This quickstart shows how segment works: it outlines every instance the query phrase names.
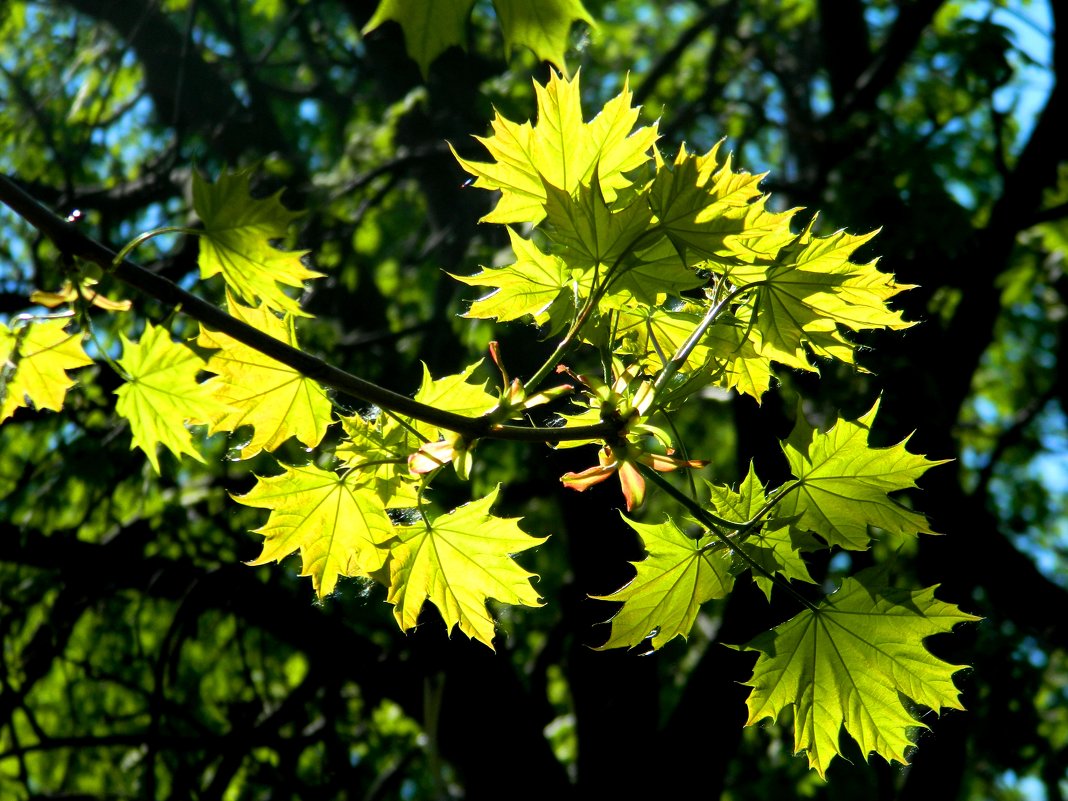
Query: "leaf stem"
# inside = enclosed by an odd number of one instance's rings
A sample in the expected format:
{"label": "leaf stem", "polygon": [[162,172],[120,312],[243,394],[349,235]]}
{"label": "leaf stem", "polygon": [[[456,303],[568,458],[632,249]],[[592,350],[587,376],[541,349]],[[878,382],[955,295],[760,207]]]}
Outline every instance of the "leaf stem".
{"label": "leaf stem", "polygon": [[719,527],[724,526],[746,533],[761,522],[760,517],[772,508],[787,493],[785,492],[768,501],[755,518],[742,524],[725,520],[707,511],[697,502],[678,489],[655,470],[641,463],[634,464],[644,477],[656,484],[688,511],[734,554],[747,564],[751,570],[765,577],[786,591],[804,606],[812,611],[816,611],[816,605],[802,595],[780,576],[769,571],[752,558],[740,545],[722,532]]}
{"label": "leaf stem", "polygon": [[128,258],[133,251],[142,244],[155,237],[168,234],[182,234],[192,236],[203,235],[203,231],[187,227],[175,226],[167,226],[142,233],[130,241],[120,249],[113,259],[112,268]]}
{"label": "leaf stem", "polygon": [[[560,340],[552,353],[525,385],[528,394],[534,390],[552,371],[559,364],[565,353],[569,349],[610,285],[623,272],[618,269],[623,262],[624,258],[630,255],[639,245],[642,239],[652,234],[660,233],[658,227],[654,226],[642,232],[624,249],[605,273],[604,281],[593,289],[576,316],[564,337]],[[595,268],[595,284],[599,270],[599,264]]]}
{"label": "leaf stem", "polygon": [[684,343],[680,346],[672,357],[663,367],[653,385],[654,399],[659,396],[663,389],[671,379],[682,367],[689,356],[714,322],[733,301],[750,287],[748,286],[733,289],[725,296],[710,307],[698,325]]}

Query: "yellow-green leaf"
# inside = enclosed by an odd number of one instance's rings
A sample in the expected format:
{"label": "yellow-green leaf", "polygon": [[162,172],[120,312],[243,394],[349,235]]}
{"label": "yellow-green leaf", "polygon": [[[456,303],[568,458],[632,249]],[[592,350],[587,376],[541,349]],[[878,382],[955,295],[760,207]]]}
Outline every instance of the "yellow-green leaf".
{"label": "yellow-green leaf", "polygon": [[436,57],[453,45],[463,46],[465,38],[464,31],[474,0],[381,0],[372,17],[362,31],[365,35],[391,20],[399,23],[403,31],[408,55],[417,62],[424,77],[428,74],[429,67]]}
{"label": "yellow-green leaf", "polygon": [[[758,354],[752,341],[753,331],[728,314],[724,314],[708,330],[700,342],[693,349],[679,372],[692,375],[686,385],[695,391],[703,385],[710,383],[750,395],[758,401],[769,388],[772,375],[770,361]],[[691,302],[678,310],[670,311],[646,305],[629,307],[617,313],[616,333],[623,341],[621,346],[624,351],[638,356],[641,366],[651,374],[659,370],[691,335],[700,323],[704,310]],[[664,397],[674,394],[669,391]]]}
{"label": "yellow-green leaf", "polygon": [[631,185],[624,174],[648,161],[657,135],[655,124],[632,132],[639,111],[631,106],[632,94],[627,86],[588,124],[583,122],[578,75],[570,81],[554,73],[546,86],[535,84],[538,106],[538,122],[534,127],[528,122],[517,124],[497,114],[492,122],[493,136],[477,137],[495,160],[483,163],[457,158],[463,168],[476,177],[475,187],[502,191],[495,210],[481,219],[485,222],[508,223],[539,223],[545,217],[546,183],[572,195],[580,184],[589,184],[595,169],[604,199],[611,204],[620,190]]}
{"label": "yellow-green leaf", "polygon": [[[396,21],[403,30],[407,54],[417,62],[424,77],[428,75],[430,65],[442,52],[454,45],[463,47],[465,43],[465,27],[475,0],[381,0],[372,17],[362,31],[366,35],[388,21]],[[551,62],[562,69],[572,23],[581,20],[593,26],[593,20],[579,0],[539,0],[533,3],[522,0],[494,0],[494,5],[501,27],[507,56],[517,46],[528,46],[540,59]]]}
{"label": "yellow-green leaf", "polygon": [[623,601],[623,606],[611,621],[611,636],[601,648],[634,647],[647,640],[655,650],[677,636],[687,637],[702,603],[727,595],[734,583],[730,571],[730,557],[721,550],[711,550],[708,546],[716,541],[710,534],[697,539],[683,532],[671,519],[656,525],[639,523],[623,517],[640,536],[647,554],[646,559],[634,563],[637,573],[631,582],[616,592],[605,596],[592,596],[598,600]]}
{"label": "yellow-green leaf", "polygon": [[[205,383],[217,401],[228,410],[209,417],[210,433],[225,431],[232,432],[245,425],[253,426],[252,438],[240,449],[241,459],[248,459],[263,450],[273,451],[292,435],[310,449],[320,442],[332,420],[331,404],[320,385],[289,367],[223,334],[202,328],[197,342],[203,347],[217,349],[208,360],[205,370],[216,374]],[[248,308],[230,301],[229,310],[234,317],[291,346],[297,346],[293,317],[279,318],[266,307]]]}
{"label": "yellow-green leaf", "polygon": [[494,291],[472,303],[465,316],[482,319],[496,319],[503,322],[529,315],[540,325],[549,319],[549,308],[570,283],[570,272],[559,257],[542,252],[535,243],[522,237],[510,228],[507,228],[516,260],[513,264],[498,268],[485,269],[472,276],[452,276],[458,280],[469,285],[491,287]]}
{"label": "yellow-green leaf", "polygon": [[906,451],[907,439],[891,447],[875,448],[868,446],[868,436],[879,406],[878,400],[870,411],[854,422],[839,420],[827,433],[816,431],[799,413],[794,431],[782,445],[792,472],[801,485],[785,497],[779,506],[779,514],[797,517],[799,528],[815,532],[829,544],[853,550],[867,549],[870,539],[867,527],[875,526],[897,535],[914,536],[920,533],[932,533],[924,516],[901,505],[887,495],[891,492],[915,487],[915,480],[930,468],[947,461],[933,461]]}
{"label": "yellow-green leaf", "polygon": [[726,315],[711,326],[704,340],[713,356],[709,369],[714,373],[723,370],[719,380],[719,385],[752,396],[759,404],[764,393],[769,390],[773,376],[771,360],[759,353],[759,333],[740,320]]}
{"label": "yellow-green leaf", "polygon": [[[479,416],[493,409],[497,404],[497,397],[485,391],[485,381],[478,385],[469,383],[469,379],[482,362],[480,361],[469,366],[461,373],[434,379],[424,364],[422,384],[414,399],[427,405],[466,416]],[[440,436],[441,430],[432,425],[414,420],[410,422],[414,427],[432,440]]]}
{"label": "yellow-green leaf", "polygon": [[184,423],[189,420],[207,420],[224,414],[229,410],[214,397],[211,388],[196,381],[197,374],[205,369],[206,361],[188,347],[172,342],[166,330],[147,323],[139,342],[131,342],[122,334],[123,354],[118,363],[130,380],[117,389],[116,411],[130,422],[133,447],[140,447],[146,454],[154,469],[159,472],[157,445],[163,445],[179,458],[184,453],[204,463],[204,458],[193,445],[191,435]]}
{"label": "yellow-green leaf", "polygon": [[596,177],[592,176],[589,185],[579,184],[573,195],[550,185],[546,185],[546,228],[553,242],[563,249],[563,256],[568,266],[578,268],[602,266],[606,268],[618,267],[623,257],[633,252],[636,244],[647,231],[651,216],[649,206],[644,197],[639,197],[623,209],[609,209]]}
{"label": "yellow-green leaf", "polygon": [[838,333],[838,325],[854,330],[885,328],[897,330],[912,326],[886,305],[886,301],[910,286],[896,284],[891,274],[878,272],[874,261],[862,265],[849,261],[852,253],[877,233],[856,236],[840,231],[827,237],[812,237],[811,226],[771,263],[740,264],[730,268],[727,273],[732,283],[739,287],[752,285],[756,330],[760,334],[760,355],[799,369],[813,370],[804,349],[806,345],[819,355],[853,364],[854,346]]}
{"label": "yellow-green leaf", "polygon": [[494,0],[494,4],[501,26],[507,51],[517,46],[527,46],[541,59],[564,69],[564,54],[568,44],[571,25],[576,21],[582,21],[592,26],[594,22],[580,0]]}
{"label": "yellow-green leaf", "polygon": [[886,586],[878,575],[867,571],[845,580],[840,590],[815,607],[749,642],[744,649],[761,652],[748,685],[753,688],[748,700],[748,726],[767,718],[775,719],[788,707],[794,712],[794,752],[806,752],[810,765],[822,775],[839,751],[839,736],[842,728],[855,739],[864,755],[876,753],[888,760],[906,764],[906,752],[912,744],[908,730],[926,725],[912,715],[901,698],[939,712],[943,709],[962,709],[952,675],[962,668],[935,658],[923,647],[923,640],[933,634],[950,631],[957,623],[979,619],[933,597],[936,587],[911,592]]}
{"label": "yellow-green leaf", "polygon": [[384,508],[411,508],[418,504],[418,479],[408,468],[408,457],[419,447],[416,438],[390,415],[380,414],[373,420],[366,420],[358,416],[340,418],[345,435],[335,450],[335,456],[348,468],[352,469],[356,480],[371,485]]}
{"label": "yellow-green leaf", "polygon": [[278,194],[265,199],[254,199],[249,195],[249,171],[222,176],[212,185],[193,171],[193,195],[194,209],[204,225],[198,261],[203,279],[221,273],[230,292],[250,306],[261,302],[269,308],[296,315],[307,316],[300,308],[298,302],[286,294],[280,285],[301,288],[304,281],[323,275],[305,267],[302,261],[305,251],[282,251],[271,245],[272,241],[285,238],[290,223],[300,214],[289,211],[280,203]]}
{"label": "yellow-green leaf", "polygon": [[49,319],[29,322],[13,330],[0,322],[0,423],[12,416],[17,408],[33,405],[37,409],[61,410],[68,390],[75,383],[65,371],[92,364],[82,346],[80,334],[69,334],[64,330],[67,323],[66,319]]}
{"label": "yellow-green leaf", "polygon": [[[791,518],[783,518],[781,512],[776,508],[766,516],[763,523],[750,532],[740,546],[753,560],[770,574],[810,583],[814,582],[791,534]],[[749,471],[737,490],[708,483],[711,504],[718,516],[732,522],[743,523],[753,520],[767,503],[764,487],[757,477],[754,466],[750,463]],[[773,585],[773,579],[754,570],[751,576],[770,601]],[[746,566],[740,562],[737,566]]]}
{"label": "yellow-green leaf", "polygon": [[790,213],[774,214],[764,210],[765,199],[757,186],[765,176],[733,171],[729,155],[721,165],[718,160],[719,143],[704,155],[693,155],[683,146],[670,166],[658,159],[658,171],[649,188],[649,201],[659,227],[673,243],[687,264],[692,266],[711,256],[729,257],[735,254],[738,241],[752,240],[779,231],[785,233],[785,240],[791,239],[789,228]]}
{"label": "yellow-green leaf", "polygon": [[493,648],[494,621],[486,607],[488,599],[515,605],[540,606],[541,600],[529,581],[533,576],[514,561],[511,556],[546,541],[526,534],[518,527],[516,518],[493,517],[489,511],[498,494],[499,486],[486,497],[466,504],[444,515],[396,530],[399,539],[390,552],[390,587],[388,599],[394,606],[394,614],[401,628],[407,630],[415,626],[425,601],[429,600],[437,607],[450,631],[456,625],[466,635]]}
{"label": "yellow-green leaf", "polygon": [[299,549],[302,562],[302,576],[311,576],[317,594],[321,598],[333,592],[339,576],[366,576],[383,566],[388,550],[382,546],[394,535],[393,526],[373,491],[357,482],[351,473],[341,475],[309,465],[302,467],[289,467],[279,476],[260,478],[249,493],[233,498],[244,505],[272,510],[267,523],[255,531],[265,537],[262,554],[248,564],[259,565],[281,560]]}

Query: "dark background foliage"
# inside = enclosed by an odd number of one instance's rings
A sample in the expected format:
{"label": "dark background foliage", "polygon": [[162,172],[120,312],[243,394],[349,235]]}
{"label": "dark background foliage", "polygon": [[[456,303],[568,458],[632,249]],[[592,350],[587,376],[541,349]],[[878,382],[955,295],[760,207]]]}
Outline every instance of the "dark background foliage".
{"label": "dark background foliage", "polygon": [[[398,633],[380,590],[348,581],[321,607],[292,565],[250,569],[262,516],[227,499],[251,486],[249,467],[227,460],[229,442],[213,437],[208,466],[167,458],[157,481],[112,410],[116,376],[102,366],[59,414],[23,411],[0,429],[0,790],[2,799],[294,799],[675,797],[695,783],[700,797],[939,798],[1064,798],[1068,793],[1068,523],[1068,370],[1061,362],[1068,283],[1068,8],[1037,0],[726,0],[662,3],[589,1],[597,30],[575,29],[569,64],[579,66],[590,111],[630,81],[648,121],[661,116],[664,152],[686,141],[702,151],[724,135],[742,167],[772,173],[764,184],[782,206],[821,209],[822,231],[884,229],[867,249],[912,289],[898,303],[920,327],[867,339],[866,375],[828,366],[820,378],[780,370],[780,388],[759,408],[749,399],[714,402],[683,422],[690,450],[711,459],[718,480],[737,481],[751,456],[768,480],[785,470],[776,439],[788,433],[798,395],[814,420],[858,415],[883,395],[877,438],[886,445],[915,430],[910,449],[955,463],[930,472],[914,501],[945,536],[887,543],[816,566],[821,577],[884,562],[906,583],[942,584],[940,595],[987,620],[929,643],[945,659],[974,666],[957,677],[969,712],[926,717],[912,767],[837,761],[824,785],[792,756],[789,727],[742,728],[750,656],[726,648],[793,614],[741,582],[728,602],[709,608],[688,643],[678,640],[654,656],[594,651],[612,607],[587,599],[625,583],[642,551],[619,519],[617,489],[563,493],[556,477],[577,466],[572,453],[487,444],[473,479],[476,492],[505,481],[504,508],[553,538],[528,561],[550,606],[505,613],[497,653],[446,632],[430,612],[413,634]],[[469,188],[444,142],[473,157],[495,107],[516,120],[533,114],[532,77],[544,81],[549,68],[522,51],[506,62],[498,28],[481,2],[469,22],[469,50],[449,49],[422,79],[393,23],[361,38],[371,0],[129,0],[10,0],[0,7],[0,170],[112,248],[151,226],[188,220],[190,173],[256,165],[257,193],[283,189],[287,205],[308,210],[291,245],[310,248],[326,278],[310,288],[305,303],[319,318],[304,344],[342,367],[406,393],[416,389],[422,359],[437,376],[480,357],[494,335],[518,373],[537,363],[540,344],[521,326],[498,331],[458,318],[472,292],[443,275],[493,263],[504,233],[475,223],[492,199]],[[7,210],[0,211],[0,314],[19,314],[32,288],[57,288],[63,261],[50,244]],[[137,260],[178,281],[195,273],[195,242],[166,236],[137,251]],[[112,348],[121,324],[100,319],[98,347]],[[151,320],[168,320],[169,310],[135,297]],[[169,321],[177,334],[193,331],[180,316]],[[213,283],[196,290],[218,300]]]}

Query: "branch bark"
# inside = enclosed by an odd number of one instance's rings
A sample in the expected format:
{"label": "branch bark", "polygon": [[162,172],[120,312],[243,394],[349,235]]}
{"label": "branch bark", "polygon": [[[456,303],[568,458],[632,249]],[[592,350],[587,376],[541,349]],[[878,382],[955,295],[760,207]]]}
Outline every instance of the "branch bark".
{"label": "branch bark", "polygon": [[74,226],[43,207],[6,176],[0,175],[0,199],[55,244],[60,251],[97,265],[128,285],[181,311],[211,329],[221,332],[271,358],[328,387],[360,400],[460,434],[470,440],[485,438],[546,443],[587,439],[606,439],[615,436],[616,426],[610,423],[562,428],[522,427],[495,423],[490,417],[468,417],[427,405],[339,369],[323,360],[288,345],[236,319],[217,307],[182,289],[178,285],[127,260],[115,263],[116,254]]}

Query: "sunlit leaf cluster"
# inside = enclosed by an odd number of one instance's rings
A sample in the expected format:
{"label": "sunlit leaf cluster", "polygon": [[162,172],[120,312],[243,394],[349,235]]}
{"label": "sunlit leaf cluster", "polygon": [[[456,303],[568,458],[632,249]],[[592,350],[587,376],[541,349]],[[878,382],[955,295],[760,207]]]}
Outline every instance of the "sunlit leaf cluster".
{"label": "sunlit leaf cluster", "polygon": [[[691,633],[704,605],[727,596],[739,580],[753,580],[767,597],[786,594],[803,611],[744,647],[760,652],[751,680],[750,723],[793,711],[796,745],[821,775],[837,753],[843,729],[867,752],[904,763],[917,704],[937,711],[960,707],[950,666],[928,654],[923,639],[973,618],[925,591],[898,590],[883,576],[861,574],[821,601],[809,570],[808,553],[831,549],[863,551],[882,533],[905,538],[931,532],[926,518],[893,493],[910,489],[934,462],[899,445],[873,448],[868,439],[879,407],[820,432],[799,411],[794,432],[781,444],[791,477],[777,486],[763,482],[752,467],[738,487],[689,476],[689,492],[669,476],[703,469],[702,442],[682,442],[672,416],[685,405],[705,403],[710,390],[740,393],[760,403],[783,368],[814,372],[821,359],[856,366],[853,332],[910,326],[886,303],[905,288],[857,254],[874,234],[816,234],[814,218],[799,226],[797,210],[777,211],[753,174],[737,169],[721,143],[698,155],[683,147],[671,158],[659,150],[657,124],[641,126],[627,86],[587,122],[580,100],[580,82],[554,73],[537,91],[537,120],[517,124],[498,113],[482,142],[489,161],[457,157],[477,187],[499,193],[484,222],[506,226],[511,259],[457,280],[489,291],[466,307],[469,319],[528,322],[553,341],[533,375],[513,378],[497,343],[490,348],[500,385],[476,377],[481,361],[436,379],[427,368],[412,401],[369,405],[354,414],[319,379],[203,322],[194,337],[147,321],[137,337],[123,335],[121,356],[100,355],[122,380],[115,407],[158,474],[161,451],[205,460],[191,426],[229,437],[233,461],[257,459],[255,484],[233,499],[268,515],[255,531],[263,540],[256,566],[297,556],[319,599],[332,595],[343,578],[380,584],[402,631],[418,626],[429,600],[446,625],[492,648],[498,630],[487,602],[533,608],[543,604],[529,573],[515,557],[547,540],[492,512],[501,487],[448,509],[434,501],[433,481],[468,480],[485,438],[522,439],[537,447],[597,447],[597,463],[561,475],[562,490],[584,491],[604,481],[620,481],[629,524],[646,550],[630,583],[597,599],[617,604],[604,647],[656,649]],[[274,197],[253,199],[247,172],[208,181],[192,177],[201,278],[225,285],[226,311],[238,323],[296,351],[308,312],[291,292],[322,275],[305,264],[306,253],[283,247],[294,215]],[[48,317],[0,329],[0,420],[24,407],[58,410],[74,380],[66,372],[93,363],[66,319]],[[654,490],[677,505],[670,518],[641,517]],[[505,4],[497,8],[506,29],[525,12]],[[284,455],[292,441],[305,449],[301,464]],[[433,13],[466,13],[470,4],[456,3]],[[423,66],[434,56],[427,27]]]}

